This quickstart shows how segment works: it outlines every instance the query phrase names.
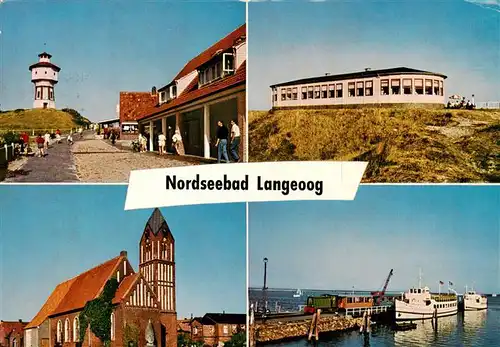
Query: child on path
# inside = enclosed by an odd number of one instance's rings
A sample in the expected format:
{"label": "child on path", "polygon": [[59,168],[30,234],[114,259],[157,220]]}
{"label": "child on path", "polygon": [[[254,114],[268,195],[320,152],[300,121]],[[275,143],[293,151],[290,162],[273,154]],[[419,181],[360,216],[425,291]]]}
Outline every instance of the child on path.
{"label": "child on path", "polygon": [[37,148],[38,146],[38,151],[37,156],[41,157],[45,157],[45,151],[44,153],[45,143],[46,143],[44,139],[45,138],[42,138],[41,134],[38,134],[37,139],[36,137]]}

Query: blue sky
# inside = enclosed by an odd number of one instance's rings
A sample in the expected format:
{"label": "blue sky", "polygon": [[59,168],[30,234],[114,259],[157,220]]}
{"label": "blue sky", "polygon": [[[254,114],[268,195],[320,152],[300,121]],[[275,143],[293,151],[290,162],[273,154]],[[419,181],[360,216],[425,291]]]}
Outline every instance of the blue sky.
{"label": "blue sky", "polygon": [[116,117],[116,108],[120,91],[150,91],[153,85],[160,87],[171,81],[187,62],[245,22],[245,4],[237,1],[96,1],[28,1],[6,0],[0,7],[0,46],[1,50],[0,109],[32,108],[33,88],[28,67],[37,61],[39,52],[46,50],[53,55],[52,61],[62,68],[55,91],[57,108],[70,107],[76,109],[91,120],[102,120]]}
{"label": "blue sky", "polygon": [[[1,253],[0,280],[1,285],[0,316],[3,320],[32,319],[57,284],[116,256],[123,250],[127,250],[129,261],[138,272],[138,246],[143,230],[152,210],[124,211],[126,186],[10,186],[2,185],[0,189],[0,221]],[[246,309],[246,241],[245,204],[218,204],[214,205],[163,208],[162,212],[173,233],[176,243],[177,309],[179,318],[211,312],[227,312],[244,313]]]}
{"label": "blue sky", "polygon": [[424,284],[437,291],[438,281],[453,282],[457,291],[463,292],[465,285],[475,285],[476,289],[485,292],[500,292],[500,186],[377,186],[361,185],[354,201],[283,202],[253,203],[249,205],[249,280],[252,287],[261,287],[263,280],[262,258],[268,257],[268,286],[276,288],[292,288],[338,290],[354,288],[360,290],[376,290],[380,289],[390,269],[394,269],[394,275],[389,285],[389,290],[402,291],[413,285],[418,285],[419,268],[422,269]]}
{"label": "blue sky", "polygon": [[449,95],[456,93],[467,96],[475,93],[477,101],[500,101],[500,89],[497,84],[500,79],[500,4],[498,0],[399,0],[392,1],[333,0],[310,2],[303,1],[249,2],[249,66],[248,70],[249,96],[249,110],[271,108],[269,86],[276,83],[307,77],[348,72],[361,71],[368,67],[373,69],[404,66],[443,73],[448,76],[445,86]]}

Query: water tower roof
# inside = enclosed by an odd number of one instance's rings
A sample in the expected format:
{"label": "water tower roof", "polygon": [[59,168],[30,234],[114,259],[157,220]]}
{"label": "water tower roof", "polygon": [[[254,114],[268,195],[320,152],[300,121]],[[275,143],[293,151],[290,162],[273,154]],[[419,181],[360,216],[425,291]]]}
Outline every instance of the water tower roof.
{"label": "water tower roof", "polygon": [[50,58],[53,56],[48,53],[44,51],[44,52],[41,53],[37,56],[41,58],[43,57],[46,57],[50,59]]}
{"label": "water tower roof", "polygon": [[58,72],[62,69],[56,65],[49,62],[39,62],[30,66],[29,69],[30,71],[35,68],[42,67],[47,67],[51,68],[57,72]]}

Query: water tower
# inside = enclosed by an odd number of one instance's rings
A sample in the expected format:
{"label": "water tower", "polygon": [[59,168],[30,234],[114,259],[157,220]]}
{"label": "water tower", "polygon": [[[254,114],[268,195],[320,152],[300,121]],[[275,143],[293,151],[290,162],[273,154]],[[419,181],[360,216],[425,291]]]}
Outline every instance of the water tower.
{"label": "water tower", "polygon": [[38,55],[39,61],[29,67],[32,77],[32,81],[34,84],[34,99],[33,108],[55,108],[55,100],[54,87],[58,80],[58,74],[61,69],[50,61],[52,56],[45,52]]}

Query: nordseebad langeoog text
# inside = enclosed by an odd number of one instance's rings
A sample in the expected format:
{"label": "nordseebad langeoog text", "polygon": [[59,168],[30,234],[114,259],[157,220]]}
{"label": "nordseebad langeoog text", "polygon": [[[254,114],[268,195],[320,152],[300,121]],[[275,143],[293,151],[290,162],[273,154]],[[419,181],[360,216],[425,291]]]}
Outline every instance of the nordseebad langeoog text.
{"label": "nordseebad langeoog text", "polygon": [[[229,179],[225,173],[221,179],[200,179],[200,175],[198,174],[192,179],[179,179],[174,175],[166,175],[166,190],[216,190],[220,191],[227,190],[233,190],[237,191],[249,189],[249,175],[245,175],[245,179],[237,180]],[[323,194],[323,180],[316,181],[294,180],[265,180],[260,176],[256,176],[257,191],[280,191],[285,196],[294,191],[312,191],[319,196]]]}

